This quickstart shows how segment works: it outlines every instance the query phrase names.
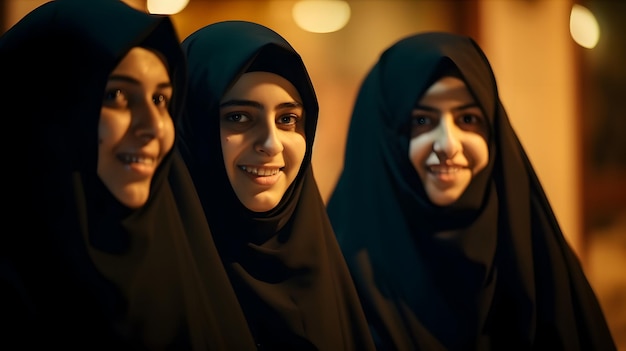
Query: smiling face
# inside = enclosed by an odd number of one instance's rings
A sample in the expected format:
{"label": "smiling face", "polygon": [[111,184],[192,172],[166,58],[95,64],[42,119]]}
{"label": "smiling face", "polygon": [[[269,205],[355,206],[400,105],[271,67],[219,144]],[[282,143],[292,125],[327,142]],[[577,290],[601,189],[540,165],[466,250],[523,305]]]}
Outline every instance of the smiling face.
{"label": "smiling face", "polygon": [[163,157],[171,150],[174,142],[174,125],[167,107],[173,92],[166,66],[155,53],[144,48],[136,47],[131,49],[109,76],[102,102],[98,133],[99,137],[97,173],[105,185],[120,202],[131,208],[137,208],[145,204],[149,195],[152,178]]}
{"label": "smiling face", "polygon": [[426,192],[432,202],[440,206],[446,206],[455,202],[463,193],[475,175],[486,167],[489,157],[487,142],[489,130],[488,122],[464,82],[456,77],[444,76],[433,84],[420,99],[412,112],[411,137],[409,148],[409,157],[421,179]]}
{"label": "smiling face", "polygon": [[297,176],[306,151],[304,111],[301,98],[295,87],[286,79],[276,74],[265,72],[249,72],[242,75],[234,85],[223,97],[220,103],[220,120],[221,142],[226,171],[231,184],[239,200],[249,209],[256,212],[263,212],[271,210],[279,203],[287,189]]}

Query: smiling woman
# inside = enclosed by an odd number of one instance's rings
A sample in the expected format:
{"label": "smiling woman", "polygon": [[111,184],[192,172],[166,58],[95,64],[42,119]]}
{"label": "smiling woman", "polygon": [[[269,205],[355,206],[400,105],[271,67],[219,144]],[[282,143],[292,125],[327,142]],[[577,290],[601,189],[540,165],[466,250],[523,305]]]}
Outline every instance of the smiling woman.
{"label": "smiling woman", "polygon": [[27,188],[8,199],[19,213],[18,234],[0,236],[0,340],[4,344],[32,349],[53,348],[119,350],[254,350],[255,346],[214,245],[190,176],[175,146],[175,124],[181,113],[186,81],[186,67],[179,40],[169,18],[138,11],[118,0],[55,0],[34,9],[0,38],[0,74],[3,84],[12,87],[0,93],[0,104],[4,106],[28,99],[20,106],[17,122],[25,146],[16,152],[20,171],[14,173]]}
{"label": "smiling woman", "polygon": [[328,203],[328,213],[358,290],[379,350],[616,350],[602,311],[574,252],[566,241],[532,165],[514,131],[499,96],[494,73],[483,51],[472,38],[444,32],[424,32],[402,38],[384,51],[365,78],[359,92],[350,123],[343,171]]}
{"label": "smiling woman", "polygon": [[409,144],[409,157],[421,180],[430,201],[439,206],[447,206],[459,199],[474,177],[487,166],[489,157],[488,143],[489,137],[489,123],[462,79],[444,73],[423,95],[412,112],[411,125],[411,140]]}
{"label": "smiling woman", "polygon": [[223,156],[228,177],[235,193],[244,206],[255,212],[267,212],[277,206],[285,193],[298,174],[306,151],[304,111],[302,105],[302,100],[296,88],[288,80],[274,73],[249,71],[241,76],[234,85],[224,96],[220,104],[220,124]]}
{"label": "smiling woman", "polygon": [[131,48],[109,77],[105,90],[98,130],[98,155],[97,174],[104,184],[118,200],[128,207],[135,208],[143,206],[149,197],[152,178],[163,159],[172,149],[174,142],[174,124],[169,112],[169,102],[172,97],[172,86],[164,62],[152,51],[139,47]]}
{"label": "smiling woman", "polygon": [[318,115],[317,98],[304,63],[299,55],[283,37],[265,26],[246,21],[226,21],[208,25],[189,35],[182,43],[189,64],[190,82],[186,110],[179,127],[183,155],[190,169],[223,262],[259,349],[276,350],[373,350],[373,344],[353,285],[333,233],[312,171],[311,160]]}

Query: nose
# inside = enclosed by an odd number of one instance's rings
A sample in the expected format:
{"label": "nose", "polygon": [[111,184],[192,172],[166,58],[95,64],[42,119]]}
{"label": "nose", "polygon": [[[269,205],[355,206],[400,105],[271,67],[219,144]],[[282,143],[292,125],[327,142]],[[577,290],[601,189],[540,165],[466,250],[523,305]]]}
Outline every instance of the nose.
{"label": "nose", "polygon": [[264,123],[263,126],[259,126],[258,131],[257,139],[254,145],[256,152],[263,153],[269,156],[273,156],[283,151],[284,148],[279,136],[279,131],[275,124],[273,116],[268,123]]}
{"label": "nose", "polygon": [[150,98],[140,104],[132,111],[133,129],[134,134],[145,142],[149,141],[156,138],[160,138],[163,134],[164,124],[162,113]]}
{"label": "nose", "polygon": [[448,115],[442,118],[438,127],[437,127],[435,139],[433,143],[433,150],[440,159],[449,159],[455,156],[462,148],[459,136],[459,129],[453,121],[453,117]]}

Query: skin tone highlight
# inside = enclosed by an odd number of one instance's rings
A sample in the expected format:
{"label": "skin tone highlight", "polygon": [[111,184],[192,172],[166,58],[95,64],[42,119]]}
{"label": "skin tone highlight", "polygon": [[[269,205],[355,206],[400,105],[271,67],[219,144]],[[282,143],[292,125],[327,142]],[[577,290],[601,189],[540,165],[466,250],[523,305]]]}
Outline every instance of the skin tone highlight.
{"label": "skin tone highlight", "polygon": [[446,206],[455,202],[463,193],[475,175],[486,167],[489,157],[487,142],[489,128],[487,119],[462,79],[449,76],[445,76],[438,80],[425,92],[412,112],[411,131],[411,138],[409,146],[409,157],[419,176],[430,200],[438,206]]}
{"label": "skin tone highlight", "polygon": [[256,212],[266,212],[277,206],[288,188],[297,176],[306,152],[305,127],[305,113],[300,95],[295,87],[286,79],[276,74],[267,72],[249,72],[242,75],[229,91],[222,98],[220,104],[220,120],[221,142],[226,171],[231,184],[239,200],[249,209]]}
{"label": "skin tone highlight", "polygon": [[98,130],[99,140],[97,173],[105,185],[118,200],[129,208],[138,208],[145,204],[149,195],[152,178],[164,156],[172,149],[174,142],[174,126],[168,107],[173,91],[168,72],[164,63],[154,52],[140,47],[136,47],[131,49],[109,76],[103,98]]}

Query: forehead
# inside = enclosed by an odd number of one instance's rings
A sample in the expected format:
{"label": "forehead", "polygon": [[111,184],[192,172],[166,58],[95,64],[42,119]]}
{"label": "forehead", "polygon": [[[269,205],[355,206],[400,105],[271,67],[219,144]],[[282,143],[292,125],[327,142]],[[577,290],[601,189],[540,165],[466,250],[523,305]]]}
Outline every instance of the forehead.
{"label": "forehead", "polygon": [[300,102],[301,100],[299,93],[292,83],[283,77],[274,73],[257,71],[259,72],[250,72],[244,73],[226,93],[222,99],[225,100],[237,97],[240,98],[244,97],[251,98],[275,98],[293,100]]}
{"label": "forehead", "polygon": [[167,75],[167,69],[165,64],[159,54],[151,50],[140,47],[133,47],[128,52],[114,69],[112,73],[118,73],[122,72],[140,76],[155,74]]}
{"label": "forehead", "polygon": [[429,87],[421,98],[420,103],[432,103],[444,100],[451,100],[468,102],[474,100],[473,97],[464,81],[460,78],[448,76],[444,76],[436,81]]}

